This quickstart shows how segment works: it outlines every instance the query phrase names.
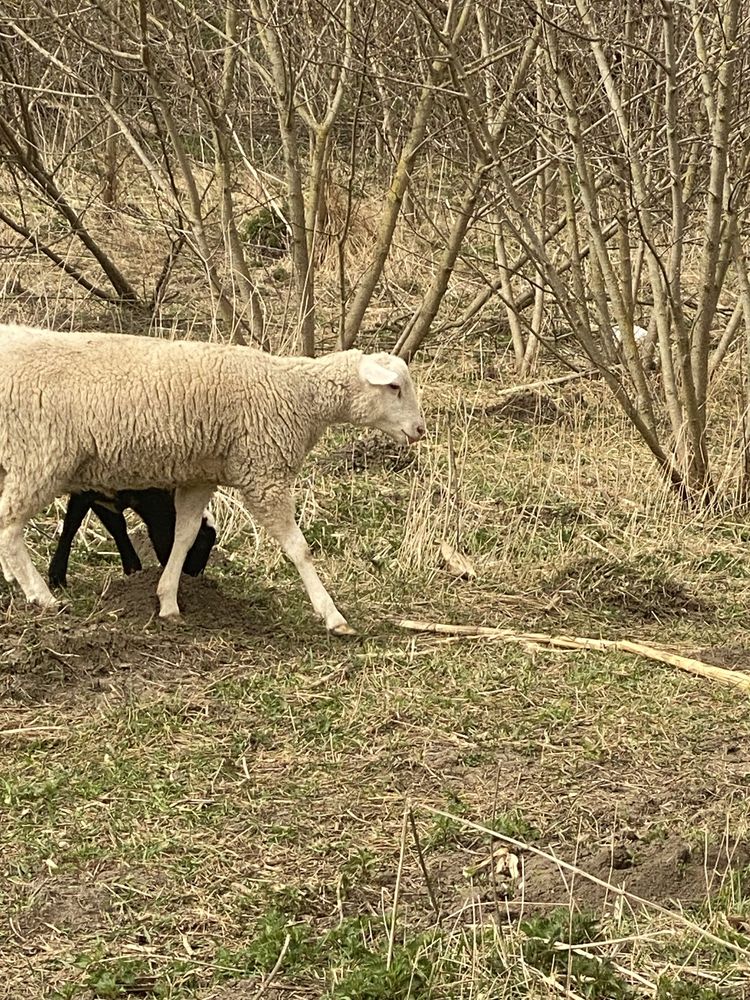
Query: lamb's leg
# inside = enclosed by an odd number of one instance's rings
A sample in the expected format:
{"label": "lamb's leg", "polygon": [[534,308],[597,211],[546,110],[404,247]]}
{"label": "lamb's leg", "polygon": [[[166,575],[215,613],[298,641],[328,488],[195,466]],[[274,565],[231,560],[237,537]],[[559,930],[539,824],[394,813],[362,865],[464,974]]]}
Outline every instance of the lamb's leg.
{"label": "lamb's leg", "polygon": [[153,548],[162,567],[166,567],[173,545],[176,520],[174,497],[171,491],[154,489],[134,493],[132,500],[132,508],[144,522]]}
{"label": "lamb's leg", "polygon": [[0,498],[0,550],[4,574],[11,574],[21,587],[28,601],[50,608],[58,606],[46,583],[34,566],[24,540],[23,529],[26,522],[33,512],[44,506],[44,499],[33,505],[14,502],[13,492],[6,476],[3,492]]}
{"label": "lamb's leg", "polygon": [[129,575],[142,569],[142,564],[128,535],[126,522],[122,513],[111,509],[99,503],[94,503],[92,508],[97,517],[112,537],[115,543],[119,553],[124,573]]}
{"label": "lamb's leg", "polygon": [[246,495],[246,502],[253,515],[279,543],[286,554],[295,564],[315,611],[324,620],[328,631],[338,635],[350,635],[355,633],[337,608],[322,582],[313,563],[308,544],[294,517],[294,505],[291,497],[286,498],[273,509],[265,504],[259,505],[256,499]]}
{"label": "lamb's leg", "polygon": [[195,577],[203,573],[205,569],[212,550],[216,542],[217,534],[214,519],[207,508],[203,513],[199,531],[193,544],[188,552],[183,569],[183,573]]}
{"label": "lamb's leg", "polygon": [[84,494],[74,492],[70,496],[57,546],[49,566],[48,577],[51,587],[65,587],[68,583],[66,577],[71,548],[75,537],[86,514],[91,506],[90,499]]}
{"label": "lamb's leg", "polygon": [[178,487],[175,492],[175,507],[176,517],[174,542],[168,561],[159,581],[157,592],[160,602],[160,618],[177,618],[180,613],[177,601],[177,595],[181,572],[187,553],[194,541],[200,527],[204,509],[208,505],[215,488],[212,484],[189,487]]}

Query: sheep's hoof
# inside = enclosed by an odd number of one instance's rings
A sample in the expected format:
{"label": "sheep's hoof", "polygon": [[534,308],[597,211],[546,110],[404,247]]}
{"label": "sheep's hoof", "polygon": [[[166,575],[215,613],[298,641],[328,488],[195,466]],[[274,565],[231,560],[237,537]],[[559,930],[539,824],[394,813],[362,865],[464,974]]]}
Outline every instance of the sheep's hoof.
{"label": "sheep's hoof", "polygon": [[329,629],[330,634],[337,636],[355,636],[359,633],[347,623],[344,622]]}
{"label": "sheep's hoof", "polygon": [[176,623],[181,621],[181,615],[178,607],[173,608],[163,609],[159,611],[159,618],[168,623]]}
{"label": "sheep's hoof", "polygon": [[30,603],[32,604],[41,611],[57,612],[61,606],[60,602],[50,595],[40,595],[30,599]]}

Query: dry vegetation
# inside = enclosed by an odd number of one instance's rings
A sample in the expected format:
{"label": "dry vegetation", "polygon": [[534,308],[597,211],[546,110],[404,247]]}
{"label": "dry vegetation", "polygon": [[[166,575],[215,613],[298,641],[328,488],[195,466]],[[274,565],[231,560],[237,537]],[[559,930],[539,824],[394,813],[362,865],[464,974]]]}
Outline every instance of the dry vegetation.
{"label": "dry vegetation", "polygon": [[[0,216],[4,268],[0,320],[181,337],[255,339],[281,351],[377,346],[413,355],[430,431],[420,447],[405,452],[374,436],[335,432],[319,445],[299,486],[300,521],[333,594],[360,635],[334,642],[313,617],[296,573],[227,491],[214,501],[220,539],[204,579],[182,582],[183,624],[164,626],[155,616],[156,567],[124,580],[110,541],[92,521],[79,536],[69,571],[68,607],[57,616],[38,615],[4,586],[0,595],[0,991],[9,1000],[333,998],[337,1000],[713,1000],[750,997],[750,719],[746,692],[622,652],[550,649],[539,643],[407,632],[400,618],[651,643],[744,675],[750,668],[746,621],[750,598],[747,507],[750,295],[745,258],[747,17],[744,3],[485,3],[304,5],[290,18],[285,3],[96,2],[84,16],[69,0],[0,2]],[[28,529],[38,566],[50,558],[61,500]],[[635,349],[634,323],[649,328],[645,350]]]}
{"label": "dry vegetation", "polygon": [[[8,997],[358,997],[743,997],[748,966],[748,711],[744,693],[627,655],[544,651],[535,647],[411,635],[393,626],[399,616],[658,642],[735,670],[747,668],[745,616],[750,597],[744,516],[687,513],[643,460],[643,448],[598,381],[564,385],[544,397],[553,405],[485,415],[512,377],[501,346],[486,342],[416,364],[432,432],[418,452],[405,454],[376,439],[336,435],[322,443],[299,492],[303,523],[329,581],[362,634],[351,642],[331,641],[312,617],[295,574],[266,540],[258,539],[230,495],[216,504],[222,542],[205,580],[184,582],[185,622],[167,629],[154,616],[155,570],[123,580],[115,556],[92,524],[74,553],[69,610],[55,618],[39,617],[6,593],[2,625],[2,725],[3,988]],[[458,580],[440,563],[443,538],[472,561],[477,576]],[[55,511],[31,533],[41,563],[54,540]]]}

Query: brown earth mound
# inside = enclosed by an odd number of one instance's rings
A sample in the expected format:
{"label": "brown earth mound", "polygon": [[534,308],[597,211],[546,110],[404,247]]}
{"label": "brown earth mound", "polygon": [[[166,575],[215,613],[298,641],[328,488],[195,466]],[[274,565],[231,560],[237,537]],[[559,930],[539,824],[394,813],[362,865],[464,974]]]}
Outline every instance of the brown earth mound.
{"label": "brown earth mound", "polygon": [[558,855],[559,862],[527,852],[514,853],[514,849],[496,841],[491,855],[472,867],[471,887],[466,888],[467,869],[456,872],[456,858],[440,866],[440,883],[445,889],[449,883],[465,885],[451,904],[460,910],[470,898],[511,919],[546,913],[559,907],[599,913],[621,904],[636,911],[649,904],[690,908],[701,905],[720,891],[730,873],[741,871],[750,861],[750,848],[747,844],[693,845],[672,834],[664,839],[582,851],[571,857],[569,849],[546,849],[546,853]]}
{"label": "brown earth mound", "polygon": [[[743,844],[727,850],[726,845],[718,847],[710,845],[692,846],[676,836],[661,841],[619,847],[577,857],[576,867],[610,885],[652,902],[664,904],[679,903],[686,906],[699,904],[718,891],[729,869],[739,870],[750,861],[750,850]],[[614,903],[619,894],[611,889],[564,870],[546,859],[533,856],[526,860],[524,867],[524,897],[526,905],[537,906],[541,904],[568,906],[572,899],[580,909],[599,909],[604,905]]]}
{"label": "brown earth mound", "polygon": [[[225,592],[219,583],[207,576],[194,578],[182,575],[179,591],[179,602],[182,613],[194,628],[207,629],[245,628],[253,613],[253,603],[248,599],[235,597]],[[156,589],[161,572],[161,568],[150,568],[129,577],[121,577],[113,579],[102,594],[102,607],[120,619],[140,623],[151,620],[158,615],[158,603]]]}

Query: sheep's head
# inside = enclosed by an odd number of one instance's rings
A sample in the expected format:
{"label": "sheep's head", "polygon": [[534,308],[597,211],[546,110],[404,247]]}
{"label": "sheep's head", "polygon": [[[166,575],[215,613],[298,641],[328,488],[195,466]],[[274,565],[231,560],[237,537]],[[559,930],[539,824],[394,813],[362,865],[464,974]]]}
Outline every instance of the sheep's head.
{"label": "sheep's head", "polygon": [[361,391],[353,409],[354,422],[381,430],[399,443],[415,443],[425,434],[425,422],[418,403],[415,389],[405,362],[399,357],[384,352],[362,356],[358,368],[358,374],[361,384]]}

